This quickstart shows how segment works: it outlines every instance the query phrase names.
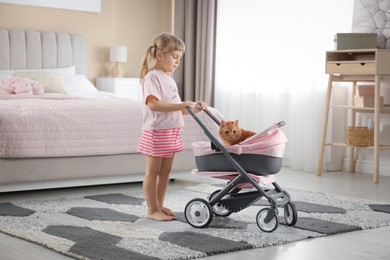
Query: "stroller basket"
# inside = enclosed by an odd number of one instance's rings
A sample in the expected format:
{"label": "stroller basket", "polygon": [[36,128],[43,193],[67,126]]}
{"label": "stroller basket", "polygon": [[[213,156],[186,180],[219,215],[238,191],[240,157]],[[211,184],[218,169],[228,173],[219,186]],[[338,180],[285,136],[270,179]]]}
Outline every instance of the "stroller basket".
{"label": "stroller basket", "polygon": [[[249,173],[257,175],[270,175],[275,174],[279,172],[282,166],[282,158],[272,157],[264,155],[248,154],[238,155],[232,154],[233,159],[234,159]],[[223,154],[212,154],[214,155],[195,156],[196,165],[199,171],[215,171],[232,172],[236,171]]]}
{"label": "stroller basket", "polygon": [[[195,156],[195,162],[197,167],[199,171],[215,171],[232,172],[237,171],[234,167],[228,160],[225,155],[220,152],[211,149],[211,143],[205,142],[196,142],[192,144],[192,148]],[[257,175],[269,175],[278,173],[282,167],[282,157],[277,157],[263,154],[249,153],[245,153],[237,154],[230,152],[231,157],[244,168],[246,172],[251,173]],[[280,144],[280,149],[284,149],[284,144]],[[227,147],[227,151],[229,152],[229,147]]]}

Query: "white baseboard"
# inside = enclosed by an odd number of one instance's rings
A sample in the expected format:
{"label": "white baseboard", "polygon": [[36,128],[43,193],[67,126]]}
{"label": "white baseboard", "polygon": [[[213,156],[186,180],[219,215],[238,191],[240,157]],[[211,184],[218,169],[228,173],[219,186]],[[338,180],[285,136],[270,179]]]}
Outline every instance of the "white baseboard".
{"label": "white baseboard", "polygon": [[[370,174],[373,174],[374,165],[372,160],[357,160],[356,162],[355,171],[358,172]],[[390,162],[380,162],[379,165],[379,175],[382,176],[390,176]],[[343,169],[344,171],[348,171],[349,163],[349,159],[344,157],[343,162]]]}

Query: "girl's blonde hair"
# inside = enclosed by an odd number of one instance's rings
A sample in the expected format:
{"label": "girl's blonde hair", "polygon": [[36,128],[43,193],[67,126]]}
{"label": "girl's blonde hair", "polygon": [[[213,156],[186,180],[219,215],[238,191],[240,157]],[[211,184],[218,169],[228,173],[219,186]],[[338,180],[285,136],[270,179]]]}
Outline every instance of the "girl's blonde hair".
{"label": "girl's blonde hair", "polygon": [[142,80],[148,72],[155,64],[157,51],[159,50],[163,52],[178,51],[185,51],[185,46],[182,40],[175,36],[171,34],[167,33],[163,33],[155,38],[153,42],[148,48],[145,53],[140,73],[140,79]]}

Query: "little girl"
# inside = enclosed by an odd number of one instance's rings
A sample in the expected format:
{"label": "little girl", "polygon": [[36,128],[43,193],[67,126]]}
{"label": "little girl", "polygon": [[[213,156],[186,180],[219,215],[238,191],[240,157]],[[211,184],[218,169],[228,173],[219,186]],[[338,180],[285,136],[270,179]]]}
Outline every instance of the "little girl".
{"label": "little girl", "polygon": [[179,39],[173,35],[165,33],[156,37],[152,45],[150,45],[146,51],[140,74],[141,83],[143,88],[143,101],[145,105],[143,109],[143,122],[141,139],[137,151],[146,155],[146,172],[143,183],[144,194],[148,210],[147,215],[149,219],[165,221],[173,220],[175,216],[172,210],[164,206],[164,200],[169,180],[169,176],[172,166],[175,153],[183,151],[183,146],[180,135],[180,130],[184,125],[183,114],[188,114],[187,107],[191,107],[196,113],[207,107],[206,103],[198,101],[202,108],[194,109],[196,103],[189,101],[181,102],[176,83],[171,76],[180,63],[180,61],[185,49],[184,43]]}

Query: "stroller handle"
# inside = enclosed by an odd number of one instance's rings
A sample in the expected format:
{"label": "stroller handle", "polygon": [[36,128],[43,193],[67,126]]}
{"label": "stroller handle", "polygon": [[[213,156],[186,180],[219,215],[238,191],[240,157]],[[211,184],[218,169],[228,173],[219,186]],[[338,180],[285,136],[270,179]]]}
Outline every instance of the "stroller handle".
{"label": "stroller handle", "polygon": [[[213,114],[206,108],[202,110],[219,126],[221,122],[220,121],[220,120],[213,115]],[[276,127],[280,128],[286,125],[285,121],[281,121],[277,123],[275,123],[275,125]],[[192,107],[187,107],[188,110],[193,117],[196,116],[191,108]],[[201,108],[201,106],[198,102],[195,106],[197,108]]]}
{"label": "stroller handle", "polygon": [[284,127],[283,126],[285,125],[285,121],[281,121],[275,124],[278,128]]}
{"label": "stroller handle", "polygon": [[[220,123],[219,119],[214,116],[207,108],[203,109],[203,110],[219,127]],[[196,103],[194,108],[201,109],[201,105],[200,103]],[[191,107],[188,106],[187,109],[190,113],[193,112],[191,108]],[[193,114],[190,115],[194,116]]]}
{"label": "stroller handle", "polygon": [[220,122],[207,108],[203,110],[219,127],[220,123]]}
{"label": "stroller handle", "polygon": [[[213,134],[200,119],[195,113],[193,109],[189,106],[188,105],[187,109],[189,113],[203,130],[206,135],[211,141],[214,146],[220,149],[224,149],[222,145]],[[207,109],[203,109],[203,111],[207,113],[218,125],[219,126],[220,125],[220,121],[209,111]],[[200,104],[196,104],[197,109],[199,106],[200,108]]]}

